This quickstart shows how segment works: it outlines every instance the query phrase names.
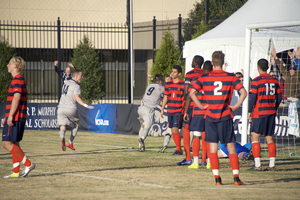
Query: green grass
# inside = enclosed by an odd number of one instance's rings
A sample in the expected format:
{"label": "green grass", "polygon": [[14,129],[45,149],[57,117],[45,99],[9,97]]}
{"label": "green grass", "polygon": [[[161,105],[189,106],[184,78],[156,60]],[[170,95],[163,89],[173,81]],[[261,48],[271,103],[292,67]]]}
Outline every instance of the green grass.
{"label": "green grass", "polygon": [[[138,152],[137,135],[101,134],[86,132],[79,132],[75,140],[76,151],[67,150],[63,152],[60,147],[60,140],[58,131],[32,131],[26,130],[21,146],[29,159],[36,163],[37,167],[31,172],[27,178],[13,179],[1,179],[0,184],[1,199],[125,199],[226,199],[298,199],[300,194],[300,157],[281,156],[276,158],[276,172],[251,172],[246,170],[253,166],[253,161],[240,161],[240,179],[248,185],[242,186],[234,186],[231,167],[228,159],[220,159],[220,173],[224,185],[215,187],[212,172],[202,167],[198,170],[191,170],[184,166],[177,166],[176,163],[182,160],[185,156],[172,156],[176,148],[172,140],[166,153],[157,153],[163,142],[163,137],[147,137],[146,142],[146,152]],[[10,173],[12,166],[11,155],[1,147],[0,154],[0,176]],[[262,167],[268,167],[268,152],[262,151]],[[66,132],[68,137],[71,132]]]}

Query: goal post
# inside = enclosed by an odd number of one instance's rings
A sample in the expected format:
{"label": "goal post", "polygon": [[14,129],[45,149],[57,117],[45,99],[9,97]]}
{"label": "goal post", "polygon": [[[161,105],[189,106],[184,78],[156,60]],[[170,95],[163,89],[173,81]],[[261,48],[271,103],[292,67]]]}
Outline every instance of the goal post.
{"label": "goal post", "polygon": [[[249,91],[250,86],[249,81],[251,64],[251,60],[252,38],[252,34],[253,30],[266,29],[275,29],[280,30],[284,29],[285,31],[294,32],[298,33],[300,38],[300,21],[285,21],[283,22],[275,22],[269,23],[253,24],[247,25],[246,29],[245,38],[245,52],[244,73],[244,86],[247,92],[248,91]],[[242,127],[241,144],[243,145],[247,143],[247,137],[249,129],[248,112],[248,101],[249,95],[248,95],[243,103],[242,112]],[[298,27],[295,30],[294,27]]]}

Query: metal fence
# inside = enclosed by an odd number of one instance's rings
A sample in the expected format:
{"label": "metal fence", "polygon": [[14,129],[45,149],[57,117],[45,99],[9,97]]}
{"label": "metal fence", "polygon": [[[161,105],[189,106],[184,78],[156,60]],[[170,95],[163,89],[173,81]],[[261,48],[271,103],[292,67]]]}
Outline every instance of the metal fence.
{"label": "metal fence", "polygon": [[[28,85],[28,96],[29,102],[57,102],[60,96],[61,88],[61,81],[54,69],[54,60],[61,60],[59,65],[63,71],[71,60],[73,50],[86,34],[98,53],[100,63],[103,65],[103,69],[105,88],[105,96],[99,101],[102,103],[128,103],[128,28],[126,24],[88,23],[64,23],[59,19],[55,22],[16,22],[0,21],[0,40],[7,40],[15,49],[17,55],[23,57],[26,62],[26,68],[24,75]],[[182,20],[180,14],[178,20],[168,21],[156,21],[155,17],[147,23],[135,24],[134,27],[134,76],[135,81],[133,95],[135,100],[141,99],[148,82],[147,75],[152,65],[155,56],[153,50],[159,47],[162,37],[164,31],[168,29],[172,31],[181,49],[183,44],[182,37]]]}

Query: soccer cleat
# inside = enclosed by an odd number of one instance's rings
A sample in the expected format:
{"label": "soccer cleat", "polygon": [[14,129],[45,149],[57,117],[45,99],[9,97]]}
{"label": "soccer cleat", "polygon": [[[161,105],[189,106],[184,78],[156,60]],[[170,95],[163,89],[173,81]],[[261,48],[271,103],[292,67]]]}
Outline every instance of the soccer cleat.
{"label": "soccer cleat", "polygon": [[201,163],[202,166],[207,166],[207,163],[203,161]]}
{"label": "soccer cleat", "polygon": [[19,177],[19,173],[17,173],[11,172],[13,173],[3,176],[3,178],[18,178]]}
{"label": "soccer cleat", "polygon": [[183,152],[181,151],[176,150],[173,154],[174,155],[183,155]]}
{"label": "soccer cleat", "polygon": [[140,145],[139,150],[140,152],[144,152],[145,151],[145,147],[144,140],[142,138],[138,138],[140,139],[138,140]]}
{"label": "soccer cleat", "polygon": [[191,160],[187,161],[185,158],[183,161],[177,163],[177,165],[191,165],[192,163],[192,161]]}
{"label": "soccer cleat", "polygon": [[70,148],[71,150],[75,151],[75,149],[73,145],[74,144],[70,144],[69,141],[66,146]]}
{"label": "soccer cleat", "polygon": [[254,160],[254,157],[251,150],[245,157],[244,155],[242,159],[245,160]]}
{"label": "soccer cleat", "polygon": [[168,147],[165,146],[161,147],[161,149],[157,152],[160,153],[164,153],[166,150],[167,148]]}
{"label": "soccer cleat", "polygon": [[209,163],[207,163],[206,167],[207,169],[211,169],[211,164]]}
{"label": "soccer cleat", "polygon": [[271,167],[267,167],[266,169],[263,170],[266,171],[276,171],[276,170],[275,166]]}
{"label": "soccer cleat", "polygon": [[196,164],[192,163],[194,164],[189,165],[188,168],[191,169],[199,169],[199,164],[198,163]]}
{"label": "soccer cleat", "polygon": [[65,139],[66,138],[62,138],[61,141],[61,147],[64,152],[66,150]]}
{"label": "soccer cleat", "polygon": [[221,177],[217,178],[215,178],[216,183],[214,184],[217,185],[222,185]]}
{"label": "soccer cleat", "polygon": [[23,172],[20,176],[21,177],[25,177],[34,169],[35,169],[36,166],[33,162],[30,167],[25,167],[25,168]]}
{"label": "soccer cleat", "polygon": [[257,167],[253,166],[255,167],[253,167],[247,170],[250,171],[262,171],[262,167],[261,166]]}
{"label": "soccer cleat", "polygon": [[240,177],[234,177],[234,185],[246,185],[238,178]]}

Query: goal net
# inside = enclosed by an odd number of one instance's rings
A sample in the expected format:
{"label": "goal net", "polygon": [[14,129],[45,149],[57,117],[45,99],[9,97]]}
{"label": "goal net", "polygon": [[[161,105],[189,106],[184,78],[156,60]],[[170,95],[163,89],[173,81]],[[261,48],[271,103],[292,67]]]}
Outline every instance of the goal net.
{"label": "goal net", "polygon": [[[247,91],[249,91],[251,80],[259,75],[257,71],[257,61],[261,58],[265,58],[269,60],[269,68],[268,72],[279,81],[283,99],[277,112],[275,132],[273,139],[277,147],[277,155],[292,156],[300,156],[300,131],[299,127],[300,107],[300,21],[294,22],[284,22],[265,24],[250,25],[246,28],[245,57],[244,84]],[[250,142],[249,122],[247,118],[248,108],[248,102],[247,98],[243,104],[243,114],[242,118],[243,127],[249,127],[243,129],[242,138],[242,143]],[[260,139],[262,150],[268,151],[265,139],[262,136]]]}

